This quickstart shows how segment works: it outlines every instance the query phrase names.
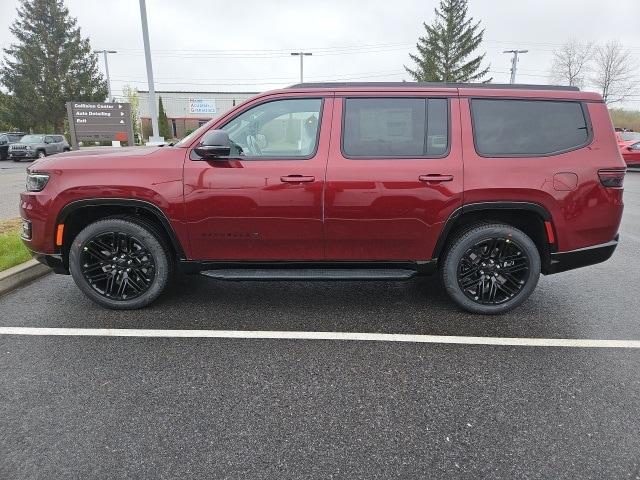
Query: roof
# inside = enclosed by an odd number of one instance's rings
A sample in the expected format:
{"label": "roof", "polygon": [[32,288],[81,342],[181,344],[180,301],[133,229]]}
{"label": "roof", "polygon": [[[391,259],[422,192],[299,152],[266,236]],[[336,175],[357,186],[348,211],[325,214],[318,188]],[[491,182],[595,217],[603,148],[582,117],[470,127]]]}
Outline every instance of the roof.
{"label": "roof", "polygon": [[435,82],[323,82],[321,83],[300,83],[289,86],[288,89],[317,88],[387,88],[470,88],[497,89],[537,90],[572,91],[579,91],[579,88],[574,86],[548,85],[520,84],[473,83],[457,83]]}
{"label": "roof", "polygon": [[[166,91],[167,90],[160,91],[156,90],[155,93],[156,95],[165,94],[183,94],[206,95],[214,95],[218,94],[231,95],[256,95],[261,92],[228,91],[178,91],[180,90]],[[138,93],[142,93],[146,94],[150,92],[147,90],[138,90]]]}

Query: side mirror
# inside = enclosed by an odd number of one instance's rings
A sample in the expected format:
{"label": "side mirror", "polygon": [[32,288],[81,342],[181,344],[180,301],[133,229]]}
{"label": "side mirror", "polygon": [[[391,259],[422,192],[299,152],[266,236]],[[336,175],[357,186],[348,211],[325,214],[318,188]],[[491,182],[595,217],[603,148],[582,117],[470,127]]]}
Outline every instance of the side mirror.
{"label": "side mirror", "polygon": [[226,161],[231,151],[231,146],[228,133],[222,130],[213,130],[206,133],[201,142],[194,150],[196,154],[206,160],[214,160],[218,159]]}

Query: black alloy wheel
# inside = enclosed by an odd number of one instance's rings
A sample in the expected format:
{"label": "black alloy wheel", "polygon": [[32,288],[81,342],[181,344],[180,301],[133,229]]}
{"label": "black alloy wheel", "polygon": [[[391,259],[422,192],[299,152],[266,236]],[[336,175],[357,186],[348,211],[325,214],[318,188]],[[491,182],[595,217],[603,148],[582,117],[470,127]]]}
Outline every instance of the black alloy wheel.
{"label": "black alloy wheel", "polygon": [[476,243],[464,253],[458,264],[457,277],[458,284],[467,297],[474,301],[484,305],[496,305],[504,303],[519,293],[525,284],[530,267],[530,261],[523,248],[510,238],[500,237],[493,237]]}
{"label": "black alloy wheel", "polygon": [[132,309],[144,307],[156,299],[168,284],[174,269],[174,259],[163,235],[156,226],[141,218],[128,216],[107,218],[88,225],[75,238],[70,246],[69,257],[69,270],[75,282],[85,295],[95,302],[105,307],[115,309]]}
{"label": "black alloy wheel", "polygon": [[130,234],[114,231],[98,234],[87,241],[82,248],[81,259],[83,276],[92,288],[105,297],[117,300],[133,299],[148,291],[155,277],[155,263],[151,254],[141,240]]}
{"label": "black alloy wheel", "polygon": [[452,241],[444,256],[440,269],[443,283],[450,297],[463,309],[473,313],[488,314],[497,314],[504,313],[520,305],[531,295],[537,284],[541,270],[540,254],[533,240],[522,231],[510,225],[497,223],[483,223],[464,230]]}

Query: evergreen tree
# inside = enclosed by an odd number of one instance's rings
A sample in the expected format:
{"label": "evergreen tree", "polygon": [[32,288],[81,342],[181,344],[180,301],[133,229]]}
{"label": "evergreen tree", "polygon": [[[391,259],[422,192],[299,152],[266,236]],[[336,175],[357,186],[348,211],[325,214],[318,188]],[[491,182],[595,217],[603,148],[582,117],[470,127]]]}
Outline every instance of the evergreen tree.
{"label": "evergreen tree", "polygon": [[0,131],[5,131],[10,129],[10,123],[8,115],[9,108],[8,107],[9,97],[0,91]]}
{"label": "evergreen tree", "polygon": [[167,116],[163,106],[162,98],[159,96],[158,117],[158,121],[159,135],[166,140],[171,139],[173,136],[170,129]]}
{"label": "evergreen tree", "polygon": [[18,41],[4,49],[4,60],[0,68],[0,81],[11,94],[10,120],[14,126],[27,130],[62,133],[66,114],[65,101],[103,101],[107,95],[107,85],[97,68],[97,56],[93,54],[88,38],[82,38],[76,19],[70,16],[62,0],[22,0],[17,10],[18,17],[9,29]]}
{"label": "evergreen tree", "polygon": [[423,24],[427,34],[419,39],[417,45],[418,55],[410,54],[410,58],[417,64],[414,70],[405,66],[405,70],[417,81],[424,82],[461,82],[482,81],[487,82],[492,79],[483,79],[488,72],[489,68],[481,69],[481,64],[484,58],[484,54],[468,60],[469,56],[477,49],[482,41],[484,30],[479,28],[481,22],[473,23],[473,18],[467,18],[468,0],[441,0],[438,8],[435,9],[435,19],[432,25]]}

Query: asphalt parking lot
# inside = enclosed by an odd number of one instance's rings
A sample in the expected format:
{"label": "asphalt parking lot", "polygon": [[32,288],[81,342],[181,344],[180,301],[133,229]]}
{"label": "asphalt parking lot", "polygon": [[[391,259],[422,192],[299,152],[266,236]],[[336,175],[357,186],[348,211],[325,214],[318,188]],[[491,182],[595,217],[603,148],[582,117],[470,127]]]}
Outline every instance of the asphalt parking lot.
{"label": "asphalt parking lot", "polygon": [[24,170],[33,162],[27,161],[17,162],[6,160],[0,162],[0,220],[19,216],[19,193],[24,190],[24,186],[26,174]]}
{"label": "asphalt parking lot", "polygon": [[[364,478],[443,478],[640,479],[640,348],[591,348],[293,339],[174,338],[0,335],[0,478]],[[627,175],[621,243],[613,258],[604,264],[542,278],[536,292],[522,308],[502,317],[480,317],[457,311],[434,278],[397,282],[225,282],[199,277],[181,277],[154,306],[138,312],[113,312],[96,307],[77,290],[70,277],[50,275],[0,298],[0,327],[19,327],[326,332],[341,332],[558,339],[640,340],[640,257],[640,172]]]}

